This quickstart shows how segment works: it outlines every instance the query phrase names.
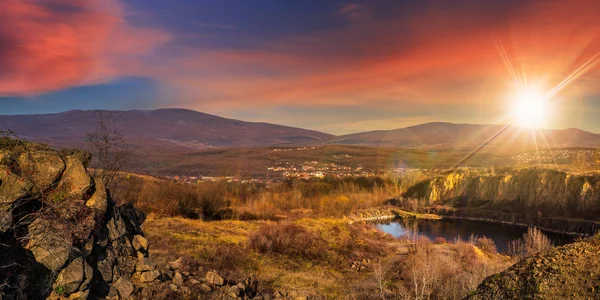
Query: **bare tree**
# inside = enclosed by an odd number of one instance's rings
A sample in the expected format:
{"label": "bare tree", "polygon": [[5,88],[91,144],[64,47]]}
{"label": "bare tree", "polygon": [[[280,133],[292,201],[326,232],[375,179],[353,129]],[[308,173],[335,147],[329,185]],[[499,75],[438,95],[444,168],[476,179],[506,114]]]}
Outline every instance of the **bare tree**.
{"label": "bare tree", "polygon": [[115,179],[120,171],[124,170],[133,155],[132,151],[126,147],[122,132],[111,125],[118,120],[118,116],[112,113],[108,113],[101,111],[97,111],[97,125],[95,131],[87,134],[86,138],[92,153],[92,157],[93,176],[99,178],[108,189],[115,188],[116,183]]}

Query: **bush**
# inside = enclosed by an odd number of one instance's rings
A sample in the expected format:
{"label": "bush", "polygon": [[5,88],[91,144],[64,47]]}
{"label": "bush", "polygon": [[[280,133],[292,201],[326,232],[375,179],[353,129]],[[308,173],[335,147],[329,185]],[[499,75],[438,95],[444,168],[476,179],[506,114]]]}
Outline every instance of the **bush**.
{"label": "bush", "polygon": [[441,237],[437,237],[434,241],[435,244],[446,244],[447,242],[447,240],[445,238]]}
{"label": "bush", "polygon": [[299,257],[307,259],[320,259],[324,258],[325,250],[322,245],[325,242],[317,235],[308,231],[302,226],[294,224],[270,224],[262,227],[256,232],[250,234],[249,239],[249,247],[261,253],[275,253],[285,255],[291,257]]}
{"label": "bush", "polygon": [[511,241],[508,246],[508,254],[512,256],[518,257],[520,259],[526,258],[534,255],[541,252],[551,249],[553,245],[546,235],[543,234],[541,230],[535,227],[529,227],[527,232],[523,236],[523,238],[519,240]]}
{"label": "bush", "polygon": [[475,245],[480,248],[483,252],[489,255],[492,254],[497,254],[497,248],[494,241],[493,240],[486,237],[481,237],[476,240],[476,244]]}

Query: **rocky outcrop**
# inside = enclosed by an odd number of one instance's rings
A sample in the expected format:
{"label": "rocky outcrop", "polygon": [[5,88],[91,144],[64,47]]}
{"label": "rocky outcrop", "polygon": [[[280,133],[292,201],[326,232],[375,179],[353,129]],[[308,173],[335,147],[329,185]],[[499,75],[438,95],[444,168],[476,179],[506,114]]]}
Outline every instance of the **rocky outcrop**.
{"label": "rocky outcrop", "polygon": [[483,281],[468,299],[598,299],[600,294],[598,277],[600,273],[600,236],[596,236],[546,251],[515,264],[504,272],[490,276]]}
{"label": "rocky outcrop", "polygon": [[112,200],[109,193],[98,178],[93,178],[86,169],[90,154],[79,151],[55,151],[43,145],[4,139],[0,139],[0,294],[2,299],[33,299],[46,298],[93,299],[97,298],[122,299],[130,297],[136,290],[136,286],[159,279],[161,275],[149,257],[149,245],[140,227],[146,216],[130,205],[117,206]]}
{"label": "rocky outcrop", "polygon": [[406,198],[417,199],[425,206],[444,206],[454,208],[447,211],[431,211],[432,213],[447,214],[457,217],[477,218],[534,225],[561,232],[576,232],[593,234],[600,229],[600,199],[600,174],[587,175],[571,174],[554,170],[538,168],[529,168],[488,172],[467,169],[450,172],[419,183],[410,188],[402,196]]}

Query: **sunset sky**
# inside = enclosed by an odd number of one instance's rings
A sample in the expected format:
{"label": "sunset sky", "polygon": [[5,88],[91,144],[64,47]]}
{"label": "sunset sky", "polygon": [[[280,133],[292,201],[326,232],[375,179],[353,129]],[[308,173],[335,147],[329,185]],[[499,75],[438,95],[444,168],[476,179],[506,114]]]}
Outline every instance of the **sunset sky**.
{"label": "sunset sky", "polygon": [[[307,128],[338,134],[378,129],[390,129],[434,121],[469,123],[506,123],[516,88],[514,76],[545,92],[551,89],[600,51],[600,0],[496,0],[398,1],[382,0],[358,1],[292,0],[2,0],[0,9],[0,114],[52,113],[73,109],[145,109],[179,107],[250,121],[263,121]],[[600,68],[593,59],[588,68],[551,99],[552,112],[546,127],[555,128],[575,127],[600,133]]]}

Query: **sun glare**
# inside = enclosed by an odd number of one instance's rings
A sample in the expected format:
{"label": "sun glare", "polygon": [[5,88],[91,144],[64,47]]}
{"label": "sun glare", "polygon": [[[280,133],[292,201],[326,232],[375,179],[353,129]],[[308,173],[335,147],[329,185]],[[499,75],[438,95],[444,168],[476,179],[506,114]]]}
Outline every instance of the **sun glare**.
{"label": "sun glare", "polygon": [[532,128],[538,128],[544,126],[548,118],[549,108],[547,100],[544,94],[534,89],[522,89],[514,98],[512,115],[516,124],[520,126]]}

